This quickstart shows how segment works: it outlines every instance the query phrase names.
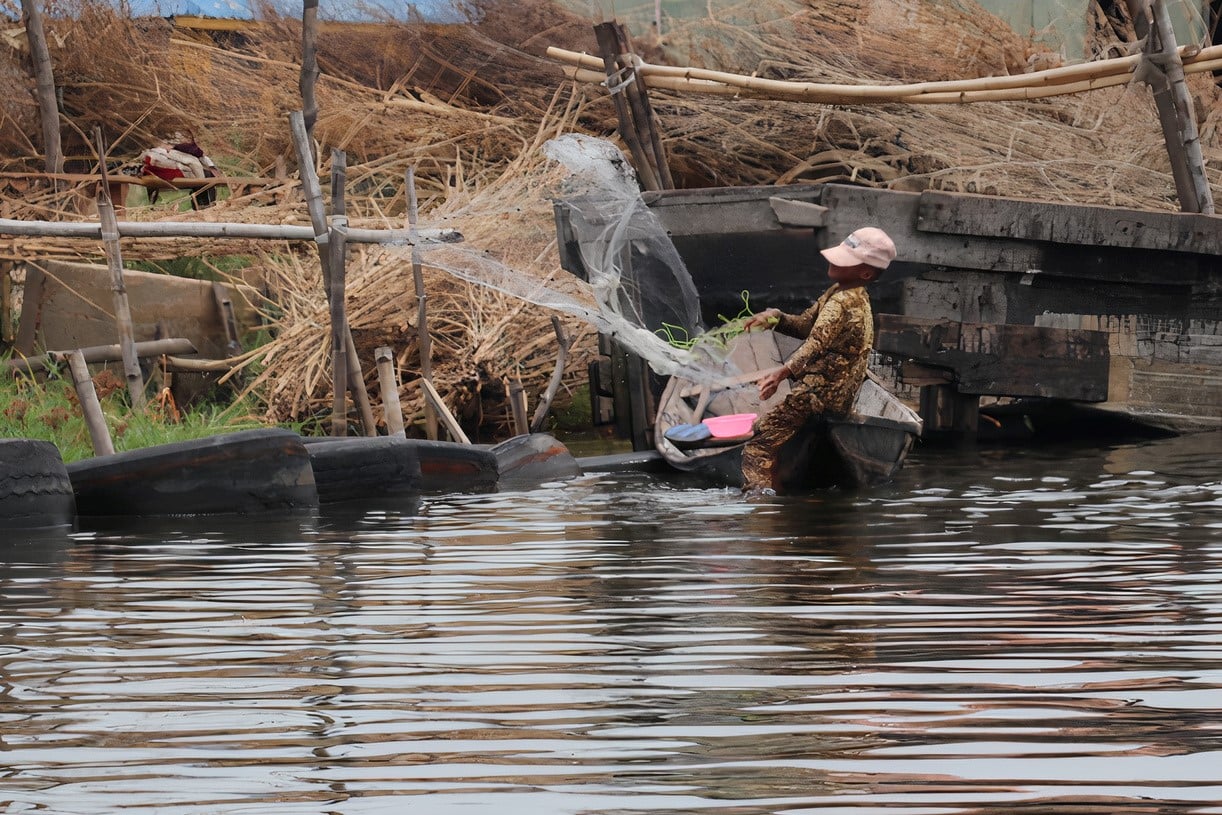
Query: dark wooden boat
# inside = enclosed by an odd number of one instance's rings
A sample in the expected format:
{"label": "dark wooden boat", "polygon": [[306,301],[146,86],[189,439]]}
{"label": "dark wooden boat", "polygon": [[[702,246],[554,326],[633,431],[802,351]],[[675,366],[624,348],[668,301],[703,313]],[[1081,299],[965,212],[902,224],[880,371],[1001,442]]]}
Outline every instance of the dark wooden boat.
{"label": "dark wooden boat", "polygon": [[[815,417],[782,452],[781,484],[786,492],[833,486],[856,487],[882,483],[898,472],[922,427],[920,416],[872,378],[865,380],[849,415],[842,418]],[[797,348],[797,341],[770,331],[742,335],[731,345],[730,360],[743,373],[710,387],[678,376],[671,378],[661,396],[655,424],[655,446],[670,466],[680,471],[698,473],[735,487],[742,484],[741,460],[746,438],[710,439],[691,446],[669,440],[666,432],[682,425],[695,425],[706,417],[746,413],[764,414],[788,394],[788,383],[784,383],[772,398],[761,403],[754,379],[767,370],[777,367]]]}
{"label": "dark wooden boat", "polygon": [[259,513],[317,508],[319,500],[309,457],[300,436],[287,429],[264,428],[160,445],[73,462],[66,467],[74,493],[78,516],[155,516]]}

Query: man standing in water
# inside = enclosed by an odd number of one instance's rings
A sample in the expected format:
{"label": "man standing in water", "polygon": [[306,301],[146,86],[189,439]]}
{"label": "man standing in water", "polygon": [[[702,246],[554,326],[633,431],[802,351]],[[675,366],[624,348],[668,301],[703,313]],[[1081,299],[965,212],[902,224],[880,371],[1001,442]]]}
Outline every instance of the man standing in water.
{"label": "man standing in water", "polygon": [[882,229],[867,226],[851,233],[841,244],[821,251],[829,263],[828,276],[834,282],[812,306],[799,315],[790,315],[772,307],[749,317],[744,328],[772,327],[784,334],[805,340],[781,368],[758,379],[760,399],[769,399],[784,380],[793,379],[789,395],[757,422],[755,435],[743,448],[743,491],[779,490],[779,452],[811,420],[821,415],[846,416],[867,373],[868,356],[874,340],[873,317],[866,286],[880,275],[897,255],[894,243]]}

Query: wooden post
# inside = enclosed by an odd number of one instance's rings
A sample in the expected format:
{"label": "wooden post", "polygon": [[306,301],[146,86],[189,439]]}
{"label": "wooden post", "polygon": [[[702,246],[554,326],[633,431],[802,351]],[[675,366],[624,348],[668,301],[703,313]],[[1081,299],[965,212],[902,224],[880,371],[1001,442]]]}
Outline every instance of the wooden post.
{"label": "wooden post", "polygon": [[622,24],[610,23],[614,28],[619,63],[632,79],[625,87],[632,116],[638,136],[646,155],[651,161],[651,168],[655,173],[661,189],[674,189],[674,184],[669,169],[656,120],[649,99],[645,77],[637,71],[630,40]]}
{"label": "wooden post", "polygon": [[974,440],[977,434],[979,422],[979,395],[960,393],[955,385],[951,384],[923,385],[919,393],[919,413],[924,423],[925,432],[930,434],[949,433],[964,440]]}
{"label": "wooden post", "polygon": [[529,427],[526,416],[527,408],[525,390],[520,377],[516,375],[509,380],[508,393],[514,435],[523,435],[529,432]]}
{"label": "wooden post", "polygon": [[[418,306],[417,325],[421,377],[432,387],[432,375],[431,335],[428,327],[427,306],[427,296],[424,285],[421,256],[417,238],[418,232],[418,207],[414,168],[409,166],[406,175],[406,190],[408,198],[408,219],[409,233],[412,237],[411,261],[414,286]],[[431,440],[435,440],[439,437],[438,412],[432,402],[426,399],[424,404],[426,437]]]}
{"label": "wooden post", "polygon": [[39,0],[21,0],[26,32],[29,43],[43,134],[46,173],[61,173],[63,168],[63,159],[59,121],[59,106],[56,94],[53,67],[46,41],[41,12],[38,5]]}
{"label": "wooden post", "polygon": [[634,125],[624,90],[631,83],[639,80],[633,67],[628,64],[620,66],[619,39],[616,32],[616,24],[611,21],[594,25],[607,79],[606,84],[616,110],[620,132],[628,146],[643,187],[647,190],[656,191],[662,188],[649,155],[641,141],[637,129]]}
{"label": "wooden post", "polygon": [[13,313],[13,302],[12,279],[11,274],[15,264],[10,261],[0,261],[0,343],[10,347],[15,338],[15,333]]}
{"label": "wooden post", "polygon": [[392,349],[383,345],[375,350],[375,359],[382,397],[384,416],[389,436],[405,436],[405,430]]}
{"label": "wooden post", "polygon": [[1152,90],[1170,161],[1173,177],[1182,211],[1213,214],[1214,206],[1205,168],[1193,106],[1184,79],[1183,66],[1168,13],[1163,0],[1127,0],[1136,35],[1144,41],[1145,60],[1139,70]]}
{"label": "wooden post", "polygon": [[332,435],[342,437],[347,435],[347,410],[348,350],[346,340],[348,334],[346,318],[346,251],[345,244],[346,216],[332,216],[327,249],[330,253],[330,289],[329,293],[333,374],[333,388]]}
{"label": "wooden post", "polygon": [[[360,414],[364,435],[371,437],[377,435],[377,427],[364,381],[364,377],[350,327],[346,319],[346,304],[341,304],[344,314],[343,336],[346,356],[345,368],[347,385]],[[345,265],[344,280],[340,290],[346,292],[346,246],[348,242],[348,234],[346,214],[346,154],[339,150],[332,150],[332,215],[344,217],[342,246],[331,246]]]}
{"label": "wooden post", "polygon": [[102,180],[97,203],[101,225],[101,233],[114,293],[115,315],[122,354],[126,383],[132,407],[141,410],[145,404],[144,383],[135,344],[133,327],[124,279],[117,221],[109,196],[107,179],[105,146],[100,128],[94,128]]}
{"label": "wooden post", "polygon": [[91,439],[95,455],[109,455],[115,452],[91,376],[82,353],[78,350],[69,353],[69,363],[75,389]]}
{"label": "wooden post", "polygon": [[556,362],[551,379],[532,417],[529,429],[533,434],[541,430],[552,403],[561,384],[567,361],[569,351],[574,340],[567,335],[559,318],[553,314],[551,320],[558,342],[558,350]]}
{"label": "wooden post", "polygon": [[[290,114],[290,126],[298,156],[301,180],[316,241],[319,245],[319,255],[325,291],[330,292],[330,272],[329,229],[323,201],[321,186],[312,159],[309,137],[306,132],[302,112],[295,111]],[[376,435],[376,430],[360,364],[350,331],[345,327],[345,338],[348,360],[347,372],[348,386],[360,411],[366,436]]]}
{"label": "wooden post", "polygon": [[317,22],[318,0],[303,0],[302,47],[302,62],[299,81],[299,88],[303,104],[303,125],[312,165],[316,156],[313,145],[313,130],[318,114],[315,92],[316,81],[319,75],[317,64]]}

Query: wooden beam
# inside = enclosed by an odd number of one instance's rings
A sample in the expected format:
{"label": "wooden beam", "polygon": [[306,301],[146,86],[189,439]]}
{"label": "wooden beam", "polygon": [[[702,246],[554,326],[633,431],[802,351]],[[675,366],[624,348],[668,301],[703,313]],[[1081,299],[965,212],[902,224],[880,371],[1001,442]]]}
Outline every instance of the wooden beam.
{"label": "wooden beam", "polygon": [[820,249],[837,244],[847,235],[861,226],[863,213],[871,213],[875,223],[884,225],[889,235],[904,252],[898,260],[909,263],[1010,272],[1022,272],[1034,268],[1041,268],[1043,255],[1041,248],[1021,240],[964,241],[961,237],[926,233],[918,230],[916,216],[921,198],[920,193],[878,190],[842,185],[826,185],[820,203],[828,208],[827,223],[824,229],[816,232]]}
{"label": "wooden beam", "polygon": [[875,347],[881,352],[954,372],[957,390],[965,395],[1032,396],[1092,402],[1106,401],[1108,394],[1110,355],[1107,332],[1062,329],[1010,324],[966,323],[880,314]]}
{"label": "wooden beam", "polygon": [[1144,41],[1143,51],[1145,56],[1135,75],[1151,87],[1162,128],[1181,209],[1186,212],[1213,213],[1213,203],[1200,145],[1192,102],[1184,81],[1184,68],[1164,0],[1126,0],[1137,36]]}
{"label": "wooden beam", "polygon": [[1099,246],[1213,254],[1222,254],[1222,216],[1192,213],[1155,212],[1094,205],[1076,205],[1029,201],[960,193],[927,191],[920,193],[915,229],[922,232],[1042,241],[1080,246]]}
{"label": "wooden beam", "polygon": [[[311,226],[222,222],[186,222],[168,221],[146,222],[118,221],[115,225],[120,238],[190,237],[224,239],[259,239],[304,241],[317,242],[318,236]],[[83,222],[29,221],[0,218],[0,235],[76,238],[98,240],[103,236],[100,223]],[[455,242],[462,239],[460,234],[452,230],[438,229],[421,230],[414,236],[406,230],[357,228],[349,227],[347,238],[348,243],[369,243],[403,245],[411,245],[414,239],[422,243]]]}
{"label": "wooden beam", "polygon": [[620,51],[620,40],[614,22],[603,22],[594,26],[606,77],[605,85],[609,92],[616,111],[620,135],[628,146],[642,186],[645,190],[661,190],[662,185],[654,168],[651,153],[646,151],[634,122],[625,90],[636,78],[635,68]]}
{"label": "wooden beam", "polygon": [[[87,363],[122,361],[122,350],[119,344],[91,346],[70,351],[66,350],[49,351],[40,355],[7,359],[7,365],[11,373],[28,373],[44,369],[50,361],[63,361],[71,353],[80,352]],[[134,343],[137,357],[144,358],[165,355],[194,354],[197,350],[192,342],[185,338],[173,338]]]}
{"label": "wooden beam", "polygon": [[42,0],[21,0],[21,4],[30,52],[43,135],[43,143],[46,171],[54,173],[62,170],[64,160],[61,143],[59,104],[56,93],[53,66],[45,35],[40,4]]}

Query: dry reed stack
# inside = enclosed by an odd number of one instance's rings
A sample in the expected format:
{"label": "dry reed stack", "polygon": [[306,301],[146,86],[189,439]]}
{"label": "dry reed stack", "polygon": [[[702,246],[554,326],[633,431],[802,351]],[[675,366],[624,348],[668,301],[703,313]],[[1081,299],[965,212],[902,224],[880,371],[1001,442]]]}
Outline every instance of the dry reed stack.
{"label": "dry reed stack", "polygon": [[[673,175],[680,188],[831,180],[904,189],[945,189],[1152,209],[1176,209],[1164,143],[1147,89],[1125,85],[1037,100],[930,105],[834,96],[811,101],[771,100],[722,79],[741,74],[740,86],[778,81],[882,88],[994,77],[1015,85],[1029,84],[1036,68],[1059,68],[1058,61],[968,0],[885,4],[868,0],[758,0],[668,28],[663,39],[636,34],[635,51],[658,70],[646,76]],[[416,169],[422,226],[456,227],[470,246],[531,275],[575,288],[578,284],[558,269],[549,196],[557,178],[537,152],[543,140],[566,131],[612,136],[616,116],[603,88],[571,83],[546,49],[597,53],[592,23],[543,2],[484,2],[476,26],[389,25],[325,28],[320,36],[317,137],[325,157],[332,148],[347,153],[347,210],[353,226],[404,227],[406,170]],[[110,156],[131,156],[174,131],[192,132],[229,175],[270,177],[295,165],[285,115],[299,107],[300,25],[283,18],[227,36],[171,29],[164,21],[129,22],[92,6],[72,21],[48,20],[58,81],[63,86],[65,154],[77,171],[94,171],[85,134],[102,127]],[[438,390],[474,426],[483,415],[489,436],[506,430],[503,384],[518,374],[533,395],[545,386],[556,353],[550,313],[426,268]],[[268,287],[275,339],[247,364],[260,372],[246,383],[274,421],[326,414],[329,399],[327,307],[314,258],[285,246],[238,247],[177,239],[125,241],[125,259],[244,253],[253,259],[245,273]],[[354,249],[349,266],[348,317],[374,395],[373,350],[392,346],[400,367],[401,399],[409,415],[422,416],[410,263],[392,250]],[[0,93],[0,172],[39,169],[37,112],[29,92]],[[178,218],[308,224],[299,193],[288,187],[252,191]],[[72,197],[0,175],[0,217],[79,219]],[[1211,74],[1190,75],[1206,160],[1217,167],[1221,113]],[[0,238],[0,256],[100,254],[100,248],[67,241]],[[1094,49],[1101,59],[1128,56],[1131,33],[1093,6]],[[28,85],[23,56],[12,38],[0,39],[0,82]],[[575,342],[567,382],[580,383],[593,346],[591,332],[566,320]],[[661,88],[668,78],[720,81],[727,93],[698,95]],[[167,218],[167,208],[130,210],[129,218]],[[1067,68],[1070,76],[1099,68]]]}

